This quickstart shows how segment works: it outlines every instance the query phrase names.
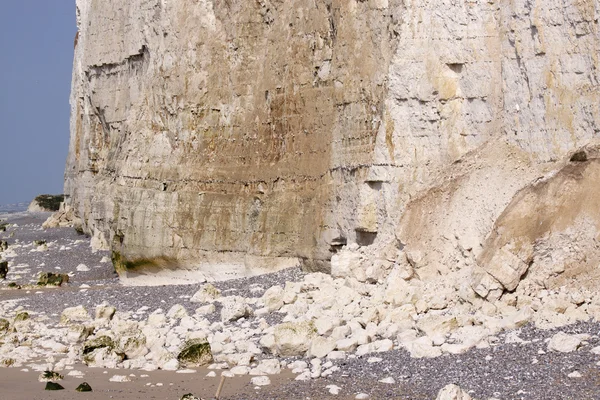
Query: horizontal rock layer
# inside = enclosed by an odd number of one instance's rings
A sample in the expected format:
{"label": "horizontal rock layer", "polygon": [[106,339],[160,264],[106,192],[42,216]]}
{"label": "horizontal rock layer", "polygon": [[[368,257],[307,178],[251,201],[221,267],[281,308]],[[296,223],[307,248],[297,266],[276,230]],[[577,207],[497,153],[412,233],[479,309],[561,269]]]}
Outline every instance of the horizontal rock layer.
{"label": "horizontal rock layer", "polygon": [[[141,267],[200,269],[209,275],[248,274],[302,263],[309,268],[327,270],[331,256],[343,245],[355,244],[381,249],[390,243],[405,249],[419,276],[437,275],[452,265],[487,260],[485,239],[516,194],[540,176],[560,168],[574,150],[593,141],[600,131],[598,2],[590,0],[482,2],[372,0],[282,1],[188,0],[173,2],[163,0],[105,1],[77,0],[78,23],[71,100],[71,139],[64,186],[70,203],[98,247],[112,247],[118,268],[124,271]],[[483,264],[484,270],[510,290],[513,286]]]}

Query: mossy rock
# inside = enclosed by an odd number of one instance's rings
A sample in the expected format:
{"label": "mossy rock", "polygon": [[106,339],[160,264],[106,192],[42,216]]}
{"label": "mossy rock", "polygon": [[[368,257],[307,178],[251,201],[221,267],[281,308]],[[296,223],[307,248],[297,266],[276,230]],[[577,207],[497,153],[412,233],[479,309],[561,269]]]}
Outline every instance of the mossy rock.
{"label": "mossy rock", "polygon": [[0,264],[0,278],[5,280],[8,273],[8,261],[1,261]]}
{"label": "mossy rock", "polygon": [[1,318],[0,319],[0,332],[3,332],[8,330],[10,326],[10,324],[8,320]]}
{"label": "mossy rock", "polygon": [[45,390],[63,390],[64,388],[63,386],[57,383],[53,382],[47,382],[46,385]]}
{"label": "mossy rock", "polygon": [[3,240],[0,240],[0,252],[5,251],[8,249],[8,242]]}
{"label": "mossy rock", "polygon": [[21,286],[15,282],[9,282],[7,286],[8,288],[15,289],[21,289]]}
{"label": "mossy rock", "polygon": [[15,317],[14,322],[19,322],[24,321],[30,319],[30,315],[26,312],[19,312]]}
{"label": "mossy rock", "polygon": [[41,208],[47,211],[59,211],[60,205],[64,200],[64,195],[54,195],[44,194],[36,197],[34,200],[39,206]]}
{"label": "mossy rock", "polygon": [[75,390],[78,392],[91,392],[92,390],[91,386],[86,382],[82,382]]}
{"label": "mossy rock", "polygon": [[111,350],[115,348],[115,343],[111,337],[107,336],[100,336],[100,337],[86,341],[83,346],[83,353],[84,355],[92,353],[94,350],[102,348],[107,348]]}
{"label": "mossy rock", "polygon": [[66,274],[57,274],[50,272],[43,272],[39,274],[37,285],[40,286],[60,286],[64,283],[69,283],[69,276]]}
{"label": "mossy rock", "polygon": [[2,366],[6,367],[10,367],[14,365],[16,362],[16,360],[11,358],[8,358],[4,359],[0,362]]}
{"label": "mossy rock", "polygon": [[46,240],[34,240],[34,242],[33,242],[35,246],[42,246],[47,244]]}
{"label": "mossy rock", "polygon": [[10,224],[4,223],[0,223],[0,232],[5,232],[7,229],[9,225]]}
{"label": "mossy rock", "polygon": [[186,367],[199,366],[205,365],[213,361],[212,351],[209,343],[204,340],[189,340],[184,346],[182,350],[178,355],[177,358],[180,363]]}
{"label": "mossy rock", "polygon": [[47,382],[51,381],[62,380],[64,377],[60,374],[58,372],[46,370],[47,371],[42,372],[39,377],[38,379],[41,381],[45,381]]}

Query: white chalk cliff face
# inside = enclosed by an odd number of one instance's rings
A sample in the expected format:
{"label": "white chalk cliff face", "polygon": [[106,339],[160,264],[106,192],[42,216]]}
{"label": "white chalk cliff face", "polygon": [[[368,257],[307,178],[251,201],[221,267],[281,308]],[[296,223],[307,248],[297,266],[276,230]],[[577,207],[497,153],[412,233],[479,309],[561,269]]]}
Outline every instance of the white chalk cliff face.
{"label": "white chalk cliff face", "polygon": [[[589,146],[576,167],[569,167],[571,155],[583,146],[592,145],[600,134],[600,65],[599,2],[594,0],[495,1],[413,0],[246,1],[232,0],[77,0],[78,23],[71,100],[71,138],[65,186],[69,202],[98,246],[112,248],[119,272],[141,268],[195,270],[214,276],[253,274],[298,264],[310,269],[328,270],[331,257],[343,247],[363,246],[370,264],[383,257],[388,269],[407,260],[419,279],[435,279],[452,272],[467,271],[481,297],[516,287],[536,258],[536,246],[576,231],[595,241],[600,218],[592,203],[580,205],[559,223],[549,222],[547,228],[521,233],[513,222],[521,216],[531,219],[538,211],[536,202],[520,203],[521,193],[569,168],[579,170],[586,178],[572,178],[573,191],[586,198],[595,174],[595,149]],[[502,235],[502,224],[509,224],[512,234],[523,238],[518,246]],[[563,200],[559,189],[554,196],[538,194],[548,207]]]}

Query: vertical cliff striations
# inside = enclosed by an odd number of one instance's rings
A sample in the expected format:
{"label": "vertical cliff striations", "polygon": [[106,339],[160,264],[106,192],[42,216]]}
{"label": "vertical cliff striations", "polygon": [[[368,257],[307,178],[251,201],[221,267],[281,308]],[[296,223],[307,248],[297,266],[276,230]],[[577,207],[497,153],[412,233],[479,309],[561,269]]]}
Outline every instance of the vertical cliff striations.
{"label": "vertical cliff striations", "polygon": [[469,266],[484,296],[503,280],[483,262],[492,258],[494,224],[516,196],[538,178],[564,167],[573,151],[596,140],[600,133],[599,57],[598,2],[593,0],[513,1],[396,0],[252,1],[226,0],[77,0],[78,35],[76,41],[71,100],[71,138],[65,185],[70,203],[98,247],[112,248],[117,268],[122,272],[143,266],[198,271],[214,277],[250,274],[300,264],[309,269],[328,270],[331,257],[345,245],[357,244],[373,254],[403,252],[422,278]]}

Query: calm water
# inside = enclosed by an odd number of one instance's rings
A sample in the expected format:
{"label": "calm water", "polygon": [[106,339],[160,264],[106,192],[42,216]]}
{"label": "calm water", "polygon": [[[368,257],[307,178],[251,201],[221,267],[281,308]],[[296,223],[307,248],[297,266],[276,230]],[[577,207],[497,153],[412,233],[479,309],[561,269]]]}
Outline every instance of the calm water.
{"label": "calm water", "polygon": [[0,215],[5,214],[20,212],[26,211],[28,207],[29,203],[18,203],[16,204],[0,205]]}

